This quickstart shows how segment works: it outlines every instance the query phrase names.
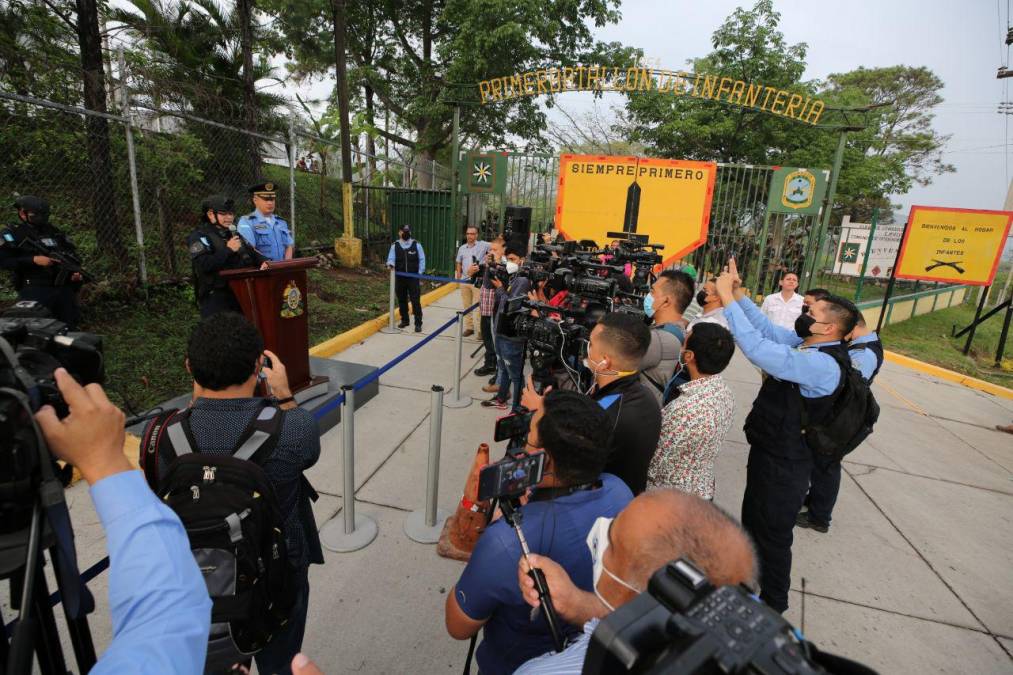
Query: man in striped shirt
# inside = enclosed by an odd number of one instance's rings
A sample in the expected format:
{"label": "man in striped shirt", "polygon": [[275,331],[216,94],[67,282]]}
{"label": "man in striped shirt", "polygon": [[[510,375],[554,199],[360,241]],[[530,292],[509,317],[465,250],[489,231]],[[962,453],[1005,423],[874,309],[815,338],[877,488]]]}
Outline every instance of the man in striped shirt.
{"label": "man in striped shirt", "polygon": [[[588,537],[593,565],[593,592],[585,592],[575,586],[563,568],[545,556],[530,555],[531,565],[543,570],[556,611],[562,620],[572,625],[583,625],[583,632],[560,653],[549,653],[528,661],[515,671],[515,675],[560,675],[581,673],[591,636],[601,619],[645,590],[650,576],[669,561],[683,556],[693,562],[715,586],[754,583],[756,572],[755,556],[749,539],[737,523],[711,503],[679,490],[666,488],[643,493],[631,502],[613,519],[599,518]],[[518,565],[518,581],[525,601],[533,607],[539,607],[538,595],[523,557]]]}

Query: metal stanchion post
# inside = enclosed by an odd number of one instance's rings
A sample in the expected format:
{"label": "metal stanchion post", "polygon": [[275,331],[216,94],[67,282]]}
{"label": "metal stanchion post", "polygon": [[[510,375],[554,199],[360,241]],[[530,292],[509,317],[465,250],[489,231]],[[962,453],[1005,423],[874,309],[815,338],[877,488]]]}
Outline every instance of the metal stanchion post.
{"label": "metal stanchion post", "polygon": [[351,552],[365,547],[377,537],[378,527],[374,520],[362,514],[356,514],[354,509],[355,493],[354,460],[354,422],[355,400],[354,387],[345,384],[342,388],[344,400],[341,418],[342,431],[343,499],[343,515],[340,523],[337,515],[329,521],[320,529],[320,539],[324,548],[336,552]]}
{"label": "metal stanchion post", "polygon": [[404,529],[407,536],[418,543],[431,544],[439,540],[445,520],[449,517],[449,513],[438,508],[439,463],[441,447],[442,425],[442,413],[444,389],[438,385],[432,385],[429,448],[426,487],[426,501],[424,509],[413,511],[405,520]]}
{"label": "metal stanchion post", "polygon": [[395,320],[395,305],[396,303],[395,294],[396,272],[394,268],[390,268],[389,293],[389,308],[388,325],[380,330],[379,332],[388,334],[393,333],[398,333],[401,331],[396,327]]}
{"label": "metal stanchion post", "polygon": [[449,408],[461,408],[469,406],[473,400],[470,396],[462,397],[461,392],[463,348],[463,322],[464,312],[458,311],[457,316],[456,351],[455,375],[454,386],[454,396],[444,404]]}

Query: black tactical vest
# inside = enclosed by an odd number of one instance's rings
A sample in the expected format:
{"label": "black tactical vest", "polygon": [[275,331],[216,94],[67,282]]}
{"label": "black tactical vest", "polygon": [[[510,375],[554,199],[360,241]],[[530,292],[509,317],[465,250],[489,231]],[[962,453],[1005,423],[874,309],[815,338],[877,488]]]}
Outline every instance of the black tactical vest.
{"label": "black tactical vest", "polygon": [[402,247],[399,242],[395,242],[394,246],[395,256],[395,269],[400,272],[417,273],[419,272],[418,242],[413,240],[411,246],[406,249]]}
{"label": "black tactical vest", "polygon": [[853,345],[849,347],[849,351],[855,351],[863,349],[868,349],[876,356],[877,364],[875,369],[867,382],[871,385],[883,365],[884,359],[884,352],[882,342],[878,339],[870,342]]}

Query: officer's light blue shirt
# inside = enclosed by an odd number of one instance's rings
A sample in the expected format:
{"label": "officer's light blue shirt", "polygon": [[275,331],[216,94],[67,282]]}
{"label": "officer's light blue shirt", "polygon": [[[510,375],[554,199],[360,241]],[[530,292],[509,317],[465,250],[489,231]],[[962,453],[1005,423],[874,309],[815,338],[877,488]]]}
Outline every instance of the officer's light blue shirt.
{"label": "officer's light blue shirt", "polygon": [[153,494],[139,471],[126,471],[104,478],[91,487],[90,494],[106,535],[110,561],[109,580],[109,599],[113,630],[113,639],[91,674],[150,673],[201,673],[204,667],[211,614],[211,603],[204,580],[191,553],[187,536],[178,517]]}
{"label": "officer's light blue shirt", "polygon": [[[395,266],[395,246],[400,245],[402,249],[408,250],[415,240],[411,239],[405,240],[399,239],[391,245],[387,259],[387,266]],[[419,262],[419,272],[424,273],[426,269],[426,265],[425,254],[421,243],[417,242],[417,247]]]}
{"label": "officer's light blue shirt", "polygon": [[[868,348],[849,350],[850,357],[853,366],[860,371],[864,379],[868,382],[872,376],[878,364],[878,359],[874,352]],[[849,345],[854,346],[874,342],[878,340],[878,336],[876,332],[871,332],[870,334],[856,338]]]}
{"label": "officer's light blue shirt", "polygon": [[277,215],[267,216],[256,210],[251,213],[240,218],[237,228],[240,235],[259,252],[272,261],[285,260],[285,249],[294,245],[294,241],[286,221]]}
{"label": "officer's light blue shirt", "polygon": [[798,383],[800,392],[805,398],[816,398],[832,394],[840,383],[841,370],[833,356],[818,352],[818,347],[840,344],[840,341],[821,343],[810,348],[800,346],[803,340],[793,331],[773,325],[756,307],[751,300],[746,298],[726,306],[724,314],[736,343],[749,361],[769,374],[781,380]]}

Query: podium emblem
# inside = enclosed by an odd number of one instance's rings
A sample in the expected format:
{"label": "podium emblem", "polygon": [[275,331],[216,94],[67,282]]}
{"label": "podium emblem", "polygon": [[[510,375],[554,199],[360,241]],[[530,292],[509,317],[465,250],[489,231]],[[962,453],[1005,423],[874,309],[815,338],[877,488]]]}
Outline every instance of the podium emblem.
{"label": "podium emblem", "polygon": [[282,297],[282,302],[280,314],[281,318],[293,318],[302,315],[304,311],[304,303],[302,294],[294,280],[288,283],[283,292]]}

